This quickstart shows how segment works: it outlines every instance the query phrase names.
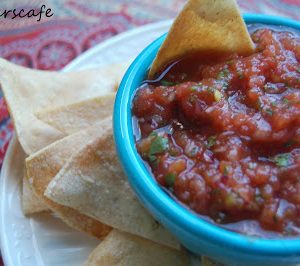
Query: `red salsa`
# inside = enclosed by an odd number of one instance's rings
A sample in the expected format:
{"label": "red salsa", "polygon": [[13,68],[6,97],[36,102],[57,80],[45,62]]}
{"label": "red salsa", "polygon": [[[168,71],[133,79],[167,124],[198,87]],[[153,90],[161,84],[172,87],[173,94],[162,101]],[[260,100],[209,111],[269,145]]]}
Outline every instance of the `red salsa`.
{"label": "red salsa", "polygon": [[254,54],[244,57],[236,54],[218,57],[193,55],[182,59],[168,71],[162,74],[163,78],[152,81],[147,81],[138,89],[133,102],[133,114],[139,133],[137,137],[137,150],[150,167],[158,183],[172,192],[178,200],[182,202],[195,212],[208,217],[218,224],[229,224],[247,220],[256,222],[263,230],[276,232],[285,235],[300,235],[300,59],[300,39],[297,32],[265,27],[252,30],[251,37],[256,46]]}

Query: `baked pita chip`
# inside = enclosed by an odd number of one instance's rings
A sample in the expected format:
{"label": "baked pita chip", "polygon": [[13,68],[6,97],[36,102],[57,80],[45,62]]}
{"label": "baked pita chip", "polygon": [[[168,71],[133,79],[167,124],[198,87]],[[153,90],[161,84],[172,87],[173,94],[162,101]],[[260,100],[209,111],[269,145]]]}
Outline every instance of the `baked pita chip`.
{"label": "baked pita chip", "polygon": [[29,178],[30,183],[34,191],[43,202],[67,224],[71,227],[97,237],[101,239],[109,233],[111,229],[110,227],[83,214],[82,214],[75,210],[55,203],[44,196],[44,192],[50,182],[72,155],[82,148],[89,140],[103,134],[104,130],[112,126],[111,116],[87,129],[81,131],[75,134],[71,135],[52,144],[32,155],[26,159],[27,175]]}
{"label": "baked pita chip", "polygon": [[31,215],[35,213],[41,212],[49,210],[47,206],[40,200],[39,199],[35,192],[32,189],[26,176],[23,177],[22,197],[22,208],[24,215]]}
{"label": "baked pita chip", "polygon": [[[12,152],[13,152],[12,156],[13,160],[10,160],[9,163],[13,165],[9,166],[11,170],[9,174],[9,178],[16,180],[22,185],[22,182],[24,182],[24,178],[25,160],[26,155],[23,150],[21,146],[15,137],[12,141],[14,144]],[[26,215],[31,213],[38,209],[39,210],[43,210],[48,209],[43,206],[44,205],[37,203],[40,201],[34,201],[30,190],[27,185],[29,184],[25,182],[25,185],[21,186],[22,190],[21,191],[21,203],[23,214]],[[1,171],[5,171],[4,167]]]}
{"label": "baked pita chip", "polygon": [[78,131],[82,129],[86,128],[107,117],[112,115],[115,97],[115,93],[108,93],[104,95],[72,104],[52,109],[43,110],[35,114],[42,121],[48,124],[54,128],[64,133],[69,135]]}
{"label": "baked pita chip", "polygon": [[46,197],[60,204],[67,206],[96,219],[117,229],[147,238],[161,244],[176,248],[179,248],[179,244],[171,234],[156,221],[150,215],[139,202],[130,187],[126,177],[117,158],[113,140],[112,129],[108,128],[105,133],[92,138],[90,143],[81,150],[66,164],[51,182],[45,192]]}
{"label": "baked pita chip", "polygon": [[22,67],[11,63],[3,59],[0,59],[0,84],[12,116],[19,141],[25,152],[29,155],[37,151],[55,141],[65,136],[64,133],[52,127],[38,119],[34,114],[44,109],[53,108],[106,94],[115,91],[119,80],[126,68],[128,64],[114,65],[109,65],[98,69],[66,73],[34,70]]}
{"label": "baked pita chip", "polygon": [[189,0],[174,22],[153,63],[149,73],[149,78],[153,78],[170,63],[182,58],[184,56],[195,53],[200,54],[225,54],[236,53],[242,55],[247,55],[254,52],[254,45],[248,32],[235,0]]}
{"label": "baked pita chip", "polygon": [[[111,115],[114,103],[115,93],[113,92],[105,95],[93,98],[76,103],[64,106],[49,110],[45,110],[40,112],[36,114],[38,118],[51,126],[68,135],[89,127],[98,122]],[[43,201],[38,200],[34,192],[31,188],[29,183],[27,179],[24,179],[23,194],[23,212],[27,215],[42,211],[47,210],[47,207],[41,202]]]}
{"label": "baked pita chip", "polygon": [[122,232],[115,230],[113,230],[101,243],[90,255],[84,266],[100,266],[104,265],[117,266],[168,266],[191,266],[189,256],[183,251],[179,251],[162,246],[148,240]]}

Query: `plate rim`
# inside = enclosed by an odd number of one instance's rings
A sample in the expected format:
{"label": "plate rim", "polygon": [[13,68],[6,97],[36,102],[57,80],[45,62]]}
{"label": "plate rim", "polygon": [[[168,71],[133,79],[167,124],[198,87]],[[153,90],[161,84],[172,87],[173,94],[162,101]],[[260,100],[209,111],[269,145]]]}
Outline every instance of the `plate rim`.
{"label": "plate rim", "polygon": [[169,20],[164,20],[157,22],[151,23],[141,26],[132,29],[116,35],[100,43],[84,52],[77,57],[65,66],[61,71],[64,72],[72,71],[76,69],[83,61],[87,60],[97,54],[99,50],[108,47],[121,40],[135,35],[140,33],[144,33],[148,31],[153,31],[159,28],[163,28],[164,27],[168,28],[172,23],[173,19],[167,19]]}
{"label": "plate rim", "polygon": [[[0,225],[1,223],[0,230],[4,227],[5,221],[5,217],[2,213],[4,206],[6,202],[6,198],[4,197],[7,179],[5,177],[8,170],[9,163],[10,157],[14,156],[13,155],[13,151],[16,147],[17,143],[17,140],[15,132],[13,132],[13,135],[10,141],[6,152],[4,158],[1,170],[0,179],[0,197],[1,201],[0,210]],[[0,248],[2,259],[4,265],[13,265],[12,262],[12,258],[10,253],[8,249],[7,238],[3,237],[5,235],[0,233]]]}

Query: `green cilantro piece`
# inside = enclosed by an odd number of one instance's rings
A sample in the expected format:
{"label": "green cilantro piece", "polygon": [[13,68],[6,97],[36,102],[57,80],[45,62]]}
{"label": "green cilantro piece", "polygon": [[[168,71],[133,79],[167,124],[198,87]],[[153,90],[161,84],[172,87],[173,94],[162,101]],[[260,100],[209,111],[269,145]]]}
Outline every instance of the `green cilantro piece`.
{"label": "green cilantro piece", "polygon": [[149,154],[148,156],[151,163],[152,162],[156,162],[157,160],[156,156],[154,155]]}
{"label": "green cilantro piece", "polygon": [[150,161],[153,162],[156,160],[156,154],[159,154],[167,150],[168,148],[168,138],[164,137],[163,137],[156,135],[156,136],[152,142],[150,146],[150,148],[148,156]]}
{"label": "green cilantro piece", "polygon": [[226,68],[221,71],[219,73],[217,78],[219,79],[226,78],[229,74],[230,73],[228,69]]}
{"label": "green cilantro piece", "polygon": [[188,101],[190,102],[188,103],[194,104],[196,102],[197,98],[197,96],[193,94],[191,96],[190,94]]}
{"label": "green cilantro piece", "polygon": [[198,88],[200,87],[196,86],[192,86],[191,89],[193,91],[198,91]]}
{"label": "green cilantro piece", "polygon": [[153,131],[154,132],[151,132],[149,136],[152,136],[157,137],[158,136],[157,132]]}
{"label": "green cilantro piece", "polygon": [[272,116],[273,114],[273,110],[269,108],[268,107],[265,111],[268,115]]}
{"label": "green cilantro piece", "polygon": [[225,90],[227,90],[229,86],[229,83],[228,82],[224,80],[222,83],[222,88]]}
{"label": "green cilantro piece", "polygon": [[215,145],[216,141],[216,136],[210,136],[207,141],[206,147],[209,148],[210,148]]}
{"label": "green cilantro piece", "polygon": [[161,159],[156,157],[157,156],[152,156],[151,159],[152,157],[151,166],[152,167],[154,168],[152,169],[157,169],[160,163],[161,163]]}
{"label": "green cilantro piece", "polygon": [[256,203],[260,204],[263,203],[263,198],[260,192],[256,192],[255,195],[255,199]]}
{"label": "green cilantro piece", "polygon": [[297,72],[300,73],[300,68],[299,69],[298,67]]}
{"label": "green cilantro piece", "polygon": [[213,195],[217,195],[221,193],[221,189],[219,188],[214,188],[216,189],[212,189],[211,194]]}
{"label": "green cilantro piece", "polygon": [[263,88],[265,89],[263,90],[269,91],[273,91],[277,89],[277,86],[276,85],[271,83],[266,83],[268,84],[265,84]]}
{"label": "green cilantro piece", "polygon": [[261,110],[262,108],[262,104],[260,100],[258,99],[256,103],[257,109]]}
{"label": "green cilantro piece", "polygon": [[214,93],[214,90],[216,90],[212,87],[208,87],[207,90],[209,93]]}
{"label": "green cilantro piece", "polygon": [[282,100],[284,104],[289,104],[291,102],[286,98],[285,98]]}
{"label": "green cilantro piece", "polygon": [[164,80],[163,79],[160,83],[164,86],[173,86],[178,84],[176,82],[172,82]]}
{"label": "green cilantro piece", "polygon": [[294,143],[295,145],[295,141],[291,139],[292,140],[290,140],[283,145],[286,147],[291,147]]}
{"label": "green cilantro piece", "polygon": [[277,107],[277,102],[275,101],[270,104],[275,107],[276,105]]}
{"label": "green cilantro piece", "polygon": [[289,166],[290,162],[289,164],[290,154],[288,153],[284,153],[286,154],[280,154],[274,157],[272,160],[277,166],[281,167],[285,167]]}
{"label": "green cilantro piece", "polygon": [[195,157],[197,154],[199,150],[200,149],[196,146],[194,146],[188,153],[189,156],[191,157]]}
{"label": "green cilantro piece", "polygon": [[169,174],[165,175],[165,183],[167,187],[172,188],[174,187],[175,182],[176,178],[176,174],[172,173],[167,173]]}

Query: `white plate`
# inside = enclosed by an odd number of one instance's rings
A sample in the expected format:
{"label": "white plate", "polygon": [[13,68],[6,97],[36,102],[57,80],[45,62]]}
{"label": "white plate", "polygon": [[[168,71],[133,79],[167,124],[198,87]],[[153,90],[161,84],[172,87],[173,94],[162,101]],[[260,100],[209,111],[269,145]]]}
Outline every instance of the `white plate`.
{"label": "white plate", "polygon": [[[0,227],[1,249],[4,263],[8,266],[24,266],[47,265],[51,266],[66,265],[71,266],[82,265],[91,251],[96,247],[99,241],[82,233],[73,230],[66,226],[57,218],[49,214],[41,214],[28,218],[24,217],[21,208],[21,183],[22,173],[18,173],[16,166],[24,163],[24,154],[20,146],[15,137],[14,137],[10,144],[6,154],[1,173],[0,186]],[[123,61],[125,62],[135,57],[149,44],[158,37],[167,31],[172,21],[166,21],[147,25],[119,35],[104,42],[91,49],[77,58],[63,70],[67,71],[92,68],[111,63]]]}

